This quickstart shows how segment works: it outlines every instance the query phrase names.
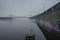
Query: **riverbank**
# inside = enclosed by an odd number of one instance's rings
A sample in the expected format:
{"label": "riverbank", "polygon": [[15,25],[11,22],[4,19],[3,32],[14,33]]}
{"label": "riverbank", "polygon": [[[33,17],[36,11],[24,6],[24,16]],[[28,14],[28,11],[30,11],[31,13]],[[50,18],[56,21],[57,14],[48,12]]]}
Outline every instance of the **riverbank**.
{"label": "riverbank", "polygon": [[48,40],[60,40],[60,33],[59,33],[55,31],[51,32],[46,29],[43,27],[42,28],[38,22],[36,22],[36,23],[43,33],[47,39]]}

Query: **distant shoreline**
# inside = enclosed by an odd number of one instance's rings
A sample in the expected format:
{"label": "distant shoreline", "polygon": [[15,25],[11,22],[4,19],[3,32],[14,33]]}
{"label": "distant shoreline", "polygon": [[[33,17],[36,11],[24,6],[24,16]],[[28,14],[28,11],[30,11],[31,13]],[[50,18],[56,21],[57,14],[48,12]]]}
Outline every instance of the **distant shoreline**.
{"label": "distant shoreline", "polygon": [[0,19],[12,19],[12,17],[0,17]]}

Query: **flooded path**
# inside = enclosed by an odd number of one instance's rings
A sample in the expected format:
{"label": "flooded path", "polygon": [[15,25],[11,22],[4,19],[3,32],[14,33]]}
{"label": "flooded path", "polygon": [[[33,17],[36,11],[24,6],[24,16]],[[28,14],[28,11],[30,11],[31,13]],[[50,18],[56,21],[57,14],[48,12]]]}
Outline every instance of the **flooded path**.
{"label": "flooded path", "polygon": [[36,23],[31,21],[30,19],[26,18],[15,18],[17,19],[5,20],[0,20],[0,39],[3,40],[1,39],[6,40],[8,39],[9,40],[9,39],[14,40],[20,40],[18,39],[23,40],[25,39],[25,35],[29,33],[31,28],[34,30],[35,35],[35,39],[38,40],[46,40],[45,36],[43,34],[36,24]]}

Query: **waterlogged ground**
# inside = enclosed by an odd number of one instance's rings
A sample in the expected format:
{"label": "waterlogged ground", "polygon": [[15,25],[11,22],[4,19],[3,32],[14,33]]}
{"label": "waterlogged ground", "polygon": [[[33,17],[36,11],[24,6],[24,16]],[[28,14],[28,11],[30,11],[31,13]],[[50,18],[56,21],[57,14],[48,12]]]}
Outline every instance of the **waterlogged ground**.
{"label": "waterlogged ground", "polygon": [[10,19],[6,20],[2,19],[4,20],[0,19],[0,40],[3,40],[1,39],[6,40],[11,40],[9,39],[14,40],[24,40],[25,39],[25,35],[29,33],[31,29],[33,29],[35,34],[35,39],[38,40],[46,40],[45,36],[43,34],[36,24],[34,23],[36,22],[31,22],[33,21],[27,18],[17,18],[15,19]]}

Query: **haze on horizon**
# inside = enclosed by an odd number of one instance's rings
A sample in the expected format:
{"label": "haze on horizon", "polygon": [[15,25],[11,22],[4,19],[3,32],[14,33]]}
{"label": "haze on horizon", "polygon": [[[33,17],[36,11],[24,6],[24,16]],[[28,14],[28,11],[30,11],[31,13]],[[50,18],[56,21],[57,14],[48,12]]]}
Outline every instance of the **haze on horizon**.
{"label": "haze on horizon", "polygon": [[48,9],[57,3],[60,2],[60,0],[0,0],[0,16],[7,16],[11,15],[18,16],[23,16],[30,17],[41,13]]}

